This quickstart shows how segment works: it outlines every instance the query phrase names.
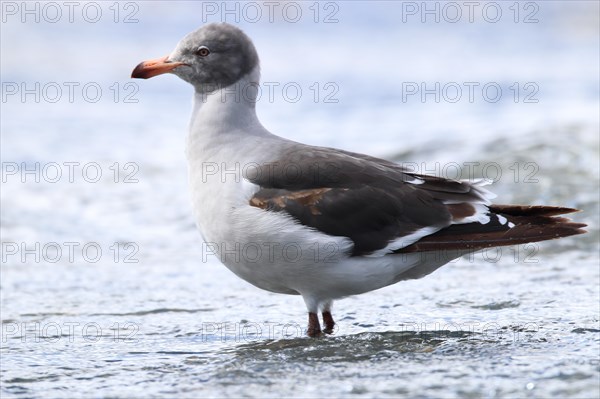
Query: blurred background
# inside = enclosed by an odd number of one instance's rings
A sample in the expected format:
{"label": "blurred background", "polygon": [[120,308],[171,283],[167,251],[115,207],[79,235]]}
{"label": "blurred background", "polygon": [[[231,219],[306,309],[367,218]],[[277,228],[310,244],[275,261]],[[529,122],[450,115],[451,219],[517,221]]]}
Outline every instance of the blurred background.
{"label": "blurred background", "polygon": [[[133,2],[2,2],[1,63],[2,78],[1,129],[2,186],[1,203],[2,392],[9,397],[50,397],[101,392],[108,395],[266,396],[275,383],[278,395],[391,396],[547,396],[589,397],[598,394],[599,278],[598,274],[600,54],[599,3],[587,1],[449,2],[342,1],[330,2]],[[341,325],[336,339],[316,342],[303,340],[300,334],[265,336],[264,323],[305,323],[302,299],[265,293],[236,278],[205,251],[194,225],[187,189],[184,143],[191,109],[192,87],[172,75],[144,81],[129,79],[132,70],[140,61],[169,54],[183,36],[208,22],[230,22],[240,27],[253,39],[261,58],[263,89],[257,108],[263,124],[277,135],[315,145],[332,146],[392,159],[421,172],[452,178],[492,178],[498,203],[533,203],[574,207],[584,210],[573,218],[589,224],[587,235],[460,260],[422,281],[409,282],[341,302],[336,310]],[[249,340],[234,332],[222,338],[221,323],[263,325],[262,333]],[[510,335],[480,336],[487,322]],[[444,333],[444,322],[463,327]],[[432,364],[436,364],[437,377],[431,378]],[[468,364],[475,359],[478,372]]]}

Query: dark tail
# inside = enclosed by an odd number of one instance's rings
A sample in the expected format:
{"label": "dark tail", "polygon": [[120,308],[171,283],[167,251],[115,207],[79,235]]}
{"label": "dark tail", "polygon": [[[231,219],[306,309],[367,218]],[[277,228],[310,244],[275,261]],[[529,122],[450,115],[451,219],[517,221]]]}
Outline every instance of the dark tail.
{"label": "dark tail", "polygon": [[477,250],[492,247],[513,245],[548,240],[586,233],[582,228],[587,224],[576,223],[559,215],[576,212],[580,210],[563,207],[541,206],[497,205],[489,205],[490,223],[482,224],[477,222],[464,224],[455,224],[423,238],[417,242],[395,252],[402,253],[435,251],[444,250]]}

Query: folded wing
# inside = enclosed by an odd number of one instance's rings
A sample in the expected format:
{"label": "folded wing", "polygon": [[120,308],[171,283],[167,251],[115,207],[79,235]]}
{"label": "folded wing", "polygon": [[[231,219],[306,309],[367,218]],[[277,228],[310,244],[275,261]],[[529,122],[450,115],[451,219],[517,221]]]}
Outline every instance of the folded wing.
{"label": "folded wing", "polygon": [[555,216],[576,211],[568,208],[507,206],[491,205],[490,200],[494,195],[482,187],[486,181],[458,181],[415,174],[389,161],[328,148],[306,146],[284,154],[282,158],[273,161],[268,173],[246,178],[261,188],[250,198],[250,205],[272,212],[285,212],[304,225],[330,235],[349,237],[354,243],[352,256],[380,256],[396,252],[416,252],[449,249],[456,250],[475,249],[544,240],[583,233],[583,225]]}

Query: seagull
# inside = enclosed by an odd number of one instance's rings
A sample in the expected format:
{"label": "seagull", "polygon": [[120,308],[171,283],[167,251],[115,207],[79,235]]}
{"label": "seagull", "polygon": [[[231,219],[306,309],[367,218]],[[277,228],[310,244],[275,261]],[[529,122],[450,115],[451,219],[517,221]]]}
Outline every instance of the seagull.
{"label": "seagull", "polygon": [[560,216],[579,210],[565,207],[549,206],[497,205],[490,201],[496,196],[486,188],[487,180],[453,180],[415,173],[391,161],[339,149],[307,145],[274,135],[261,124],[255,110],[260,78],[259,57],[251,40],[241,29],[226,23],[210,23],[185,36],[168,56],[139,63],[130,77],[145,79],[167,73],[173,74],[194,86],[194,102],[186,146],[189,179],[194,217],[207,247],[236,275],[257,287],[270,292],[302,296],[308,311],[307,336],[314,337],[335,332],[331,306],[335,300],[372,291],[405,280],[424,277],[455,258],[486,248],[536,242],[585,233],[584,225]]}

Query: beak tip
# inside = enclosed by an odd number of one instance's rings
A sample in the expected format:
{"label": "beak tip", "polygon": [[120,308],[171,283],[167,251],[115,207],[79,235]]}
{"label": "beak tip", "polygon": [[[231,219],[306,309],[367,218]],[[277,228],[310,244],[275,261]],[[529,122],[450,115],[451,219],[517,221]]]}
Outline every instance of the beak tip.
{"label": "beak tip", "polygon": [[144,70],[145,66],[143,61],[142,63],[138,64],[131,73],[131,78],[138,79],[147,79],[146,73],[144,73]]}

